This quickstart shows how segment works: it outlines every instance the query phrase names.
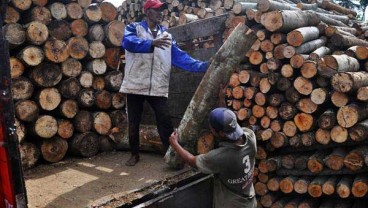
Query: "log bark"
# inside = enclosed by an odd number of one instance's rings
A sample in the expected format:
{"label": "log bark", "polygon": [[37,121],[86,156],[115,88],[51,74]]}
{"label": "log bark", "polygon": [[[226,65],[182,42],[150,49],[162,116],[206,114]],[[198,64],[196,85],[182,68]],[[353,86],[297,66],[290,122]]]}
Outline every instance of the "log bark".
{"label": "log bark", "polygon": [[309,195],[316,198],[321,196],[323,192],[322,191],[322,187],[325,182],[328,178],[329,177],[323,176],[319,176],[315,178],[311,182],[308,187],[308,191]]}
{"label": "log bark", "polygon": [[294,176],[290,176],[285,178],[280,181],[280,189],[283,193],[287,194],[292,192],[294,189],[294,184],[298,179],[298,178]]}
{"label": "log bark", "polygon": [[331,84],[333,88],[337,91],[345,93],[357,90],[361,87],[368,86],[368,72],[358,71],[360,72],[343,72],[335,74],[331,79]]}
{"label": "log bark", "polygon": [[350,138],[354,141],[362,141],[367,139],[368,137],[368,120],[364,120],[353,126],[354,127],[349,128],[349,134]]}
{"label": "log bark", "polygon": [[[89,46],[89,44],[85,38],[81,37],[71,37],[67,42],[67,46],[70,57],[74,58],[78,60],[85,58],[90,51]],[[92,53],[93,55],[93,52]]]}
{"label": "log bark", "polygon": [[59,85],[58,89],[61,95],[65,98],[69,99],[76,98],[79,93],[81,89],[80,83],[79,82],[76,78],[72,77],[62,81],[61,82]]}
{"label": "log bark", "polygon": [[51,87],[55,86],[61,81],[62,77],[62,72],[59,65],[52,63],[48,62],[44,62],[34,68],[33,69],[30,74],[30,78],[39,86],[44,87]]}
{"label": "log bark", "polygon": [[60,113],[63,117],[71,119],[72,118],[77,114],[79,110],[78,103],[74,100],[64,100],[59,106],[59,111]]}
{"label": "log bark", "polygon": [[43,159],[44,159],[49,162],[53,163],[58,162],[62,160],[66,154],[68,149],[68,142],[65,140],[59,137],[53,137],[53,138],[45,140],[44,139],[41,145],[41,152]]}
{"label": "log bark", "polygon": [[360,169],[364,166],[364,161],[365,157],[367,154],[368,148],[365,146],[361,146],[363,147],[358,147],[354,149],[347,154],[344,159],[344,164],[349,170],[356,171]]}
{"label": "log bark", "polygon": [[10,73],[11,79],[15,79],[21,77],[24,72],[25,68],[23,64],[18,58],[14,57],[10,57],[10,61],[9,59],[10,65]]}
{"label": "log bark", "polygon": [[28,46],[21,50],[17,56],[19,59],[23,61],[26,65],[31,66],[36,66],[40,64],[44,59],[45,56],[43,50],[38,47],[34,46]]}
{"label": "log bark", "polygon": [[368,108],[365,107],[367,106],[360,106],[356,104],[349,104],[349,105],[341,107],[338,111],[337,114],[337,120],[338,124],[342,126],[342,127],[349,128],[353,126],[360,121],[361,121],[368,117]]}
{"label": "log bark", "polygon": [[68,139],[72,137],[74,132],[74,129],[73,124],[70,120],[64,119],[59,119],[57,120],[58,126],[58,136],[62,138],[63,139]]}
{"label": "log bark", "polygon": [[318,126],[323,129],[330,129],[334,127],[336,123],[336,114],[334,110],[332,109],[328,109],[319,116],[318,121]]}
{"label": "log bark", "polygon": [[322,46],[318,48],[309,55],[309,59],[313,60],[314,61],[318,61],[318,59],[319,59],[325,55],[327,55],[331,53],[331,49],[325,46]]}
{"label": "log bark", "polygon": [[86,22],[82,19],[77,19],[70,23],[70,29],[73,35],[77,37],[85,37],[88,33],[88,26],[87,22]]}
{"label": "log bark", "polygon": [[26,170],[32,168],[36,165],[39,160],[40,156],[40,150],[37,146],[30,142],[25,142],[21,144],[20,143],[19,149],[20,153],[20,157],[22,165],[22,167]]}
{"label": "log bark", "polygon": [[31,98],[32,95],[34,91],[34,86],[30,80],[27,78],[22,76],[18,78],[13,80],[12,83],[11,89],[12,95],[14,101],[21,100],[25,100]]}
{"label": "log bark", "polygon": [[80,75],[82,70],[82,66],[81,62],[73,58],[67,58],[61,65],[61,69],[63,76],[68,77],[76,77]]}
{"label": "log bark", "polygon": [[351,190],[353,182],[353,178],[351,177],[343,177],[339,182],[336,187],[336,191],[340,198],[346,198],[350,196],[351,192]]}
{"label": "log bark", "polygon": [[90,157],[95,155],[98,153],[99,147],[98,135],[96,133],[92,132],[84,132],[86,133],[76,134],[71,139],[69,146],[70,152],[75,155],[83,157]]}
{"label": "log bark", "polygon": [[[256,35],[243,25],[238,25],[214,57],[213,64],[211,64],[190,103],[187,111],[184,115],[178,129],[179,138],[181,142],[187,141],[185,142],[192,146],[195,144],[200,130],[203,126],[203,119],[216,102],[217,89],[209,90],[206,86],[210,84],[213,86],[219,86],[220,83],[225,83],[230,76],[232,74],[236,64],[240,63],[243,58],[241,54],[245,54],[250,48],[256,39]],[[177,168],[181,168],[183,164],[172,149],[170,147],[165,156],[166,160],[170,167]],[[214,69],[222,69],[224,70],[218,70],[217,76],[215,76],[210,79],[206,78],[213,74]],[[188,148],[194,153],[194,147]],[[222,57],[227,56],[226,62]],[[233,40],[237,42],[237,44],[233,44]],[[226,73],[224,69],[230,69]],[[240,46],[242,47],[235,47]]]}
{"label": "log bark", "polygon": [[335,193],[337,183],[339,182],[339,177],[336,176],[332,176],[328,178],[324,183],[322,187],[322,190],[325,195],[331,195]]}
{"label": "log bark", "polygon": [[323,159],[326,157],[327,153],[325,152],[318,152],[309,157],[307,166],[308,166],[309,171],[313,173],[320,173],[324,168],[324,164]]}
{"label": "log bark", "polygon": [[87,132],[91,130],[93,125],[93,117],[91,113],[87,111],[83,110],[82,110],[78,112],[73,119],[73,125],[76,131],[83,133]]}
{"label": "log bark", "polygon": [[334,34],[330,39],[330,40],[334,47],[335,46],[342,49],[345,48],[345,49],[350,47],[358,45],[367,47],[368,46],[368,42],[364,40],[349,36],[338,34]]}
{"label": "log bark", "polygon": [[67,44],[64,41],[60,40],[48,40],[44,45],[44,47],[45,57],[49,60],[55,63],[60,63],[64,61],[69,57],[69,53]]}
{"label": "log bark", "polygon": [[354,10],[348,9],[344,7],[327,0],[323,0],[321,6],[324,9],[329,10],[333,10],[341,13],[344,14],[348,15],[351,14],[354,16],[358,15],[357,14]]}
{"label": "log bark", "polygon": [[275,11],[266,13],[262,15],[261,20],[261,24],[268,30],[272,32],[276,31],[287,32],[297,28],[309,26],[316,26],[320,21],[320,20],[316,14],[310,12],[300,11],[292,11],[286,10],[281,12],[279,11]]}
{"label": "log bark", "polygon": [[52,20],[48,25],[49,35],[54,38],[58,40],[62,40],[65,41],[69,39],[72,35],[72,31],[69,24],[70,23],[65,20]]}
{"label": "log bark", "polygon": [[104,29],[106,36],[106,44],[109,46],[116,47],[120,47],[121,45],[121,41],[123,37],[125,26],[125,25],[122,21],[114,20],[107,24]]}
{"label": "log bark", "polygon": [[326,55],[318,61],[318,69],[319,75],[320,75],[324,77],[330,78],[337,73],[342,72],[355,72],[359,71],[360,66],[358,60],[352,57],[350,57],[346,55]]}
{"label": "log bark", "polygon": [[325,165],[332,170],[340,170],[343,168],[344,164],[344,159],[347,153],[344,149],[340,148],[335,148],[332,153],[327,156],[324,160]]}
{"label": "log bark", "polygon": [[28,122],[32,122],[36,121],[39,115],[39,108],[36,102],[29,100],[22,100],[20,101],[15,103],[15,114],[18,119],[22,121]]}
{"label": "log bark", "polygon": [[303,27],[296,29],[292,31],[287,34],[287,40],[288,44],[293,45],[291,46],[297,47],[301,45],[306,42],[317,39],[319,36],[319,29],[316,27],[313,26],[309,27]]}

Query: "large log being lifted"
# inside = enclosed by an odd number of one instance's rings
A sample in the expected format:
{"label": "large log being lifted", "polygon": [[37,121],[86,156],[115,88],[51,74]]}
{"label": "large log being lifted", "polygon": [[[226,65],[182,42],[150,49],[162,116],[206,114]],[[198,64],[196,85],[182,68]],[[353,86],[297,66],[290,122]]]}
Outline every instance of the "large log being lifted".
{"label": "large log being lifted", "polygon": [[[214,57],[212,62],[196,91],[187,109],[179,126],[178,131],[180,141],[185,143],[187,148],[192,152],[195,152],[195,145],[197,144],[196,140],[198,139],[200,130],[203,128],[203,123],[204,119],[210,110],[215,106],[218,93],[218,86],[222,83],[226,83],[237,66],[242,60],[247,51],[249,50],[257,38],[254,32],[244,25],[238,25],[230,35]],[[165,156],[166,162],[171,168],[183,168],[183,163],[176,153],[170,147]]]}

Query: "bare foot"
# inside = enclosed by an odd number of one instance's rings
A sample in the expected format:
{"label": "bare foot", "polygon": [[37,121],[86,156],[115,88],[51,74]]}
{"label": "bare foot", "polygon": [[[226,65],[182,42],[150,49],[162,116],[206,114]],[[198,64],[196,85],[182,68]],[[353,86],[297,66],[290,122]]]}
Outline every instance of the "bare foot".
{"label": "bare foot", "polygon": [[139,155],[131,155],[131,156],[128,161],[126,161],[125,165],[128,166],[135,166],[138,162],[140,158],[139,159]]}

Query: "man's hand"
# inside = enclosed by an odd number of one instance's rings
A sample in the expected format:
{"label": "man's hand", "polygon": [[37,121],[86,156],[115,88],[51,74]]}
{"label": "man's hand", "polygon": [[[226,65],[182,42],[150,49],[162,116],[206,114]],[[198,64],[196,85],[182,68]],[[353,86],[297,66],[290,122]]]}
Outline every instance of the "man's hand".
{"label": "man's hand", "polygon": [[178,138],[179,140],[177,130],[176,128],[175,130],[171,135],[169,138],[169,142],[171,145],[179,143],[178,142]]}
{"label": "man's hand", "polygon": [[157,47],[163,49],[165,49],[165,47],[169,47],[171,44],[171,40],[168,36],[164,36],[164,37],[154,39],[152,42],[152,46]]}

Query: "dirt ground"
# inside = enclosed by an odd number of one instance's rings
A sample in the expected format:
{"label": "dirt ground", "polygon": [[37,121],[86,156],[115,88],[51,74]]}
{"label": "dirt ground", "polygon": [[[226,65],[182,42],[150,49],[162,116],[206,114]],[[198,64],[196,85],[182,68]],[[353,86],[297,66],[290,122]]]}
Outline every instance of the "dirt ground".
{"label": "dirt ground", "polygon": [[118,151],[116,152],[102,153],[91,158],[68,158],[56,164],[43,164],[24,172],[28,201],[29,208],[68,208],[91,207],[99,204],[98,202],[110,199],[143,187],[163,179],[180,173],[188,169],[177,171],[170,170],[163,159],[163,155],[148,153],[142,153],[140,162],[135,167],[128,167],[123,164],[130,156],[130,152]]}

